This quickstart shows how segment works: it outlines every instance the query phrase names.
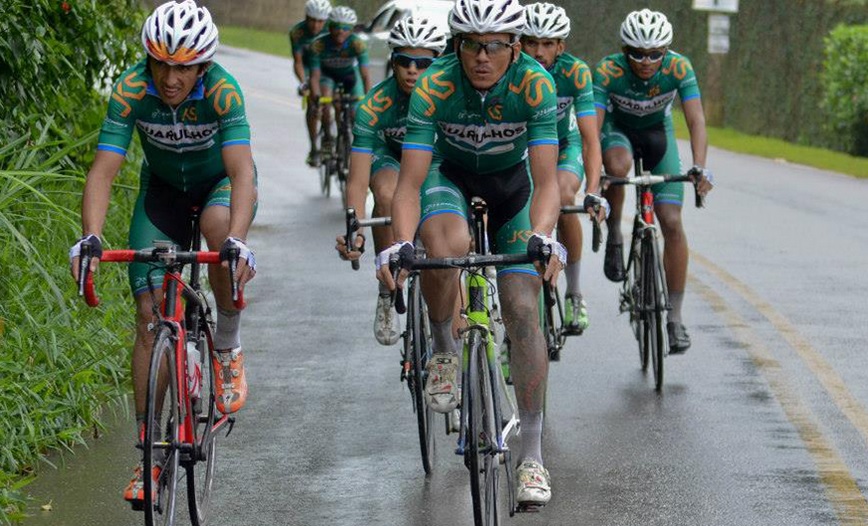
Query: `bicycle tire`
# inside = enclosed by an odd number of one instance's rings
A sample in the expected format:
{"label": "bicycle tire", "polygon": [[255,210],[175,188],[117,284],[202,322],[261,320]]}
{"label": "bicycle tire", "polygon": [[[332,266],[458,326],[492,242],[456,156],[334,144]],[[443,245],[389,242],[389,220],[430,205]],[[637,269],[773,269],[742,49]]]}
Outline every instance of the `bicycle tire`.
{"label": "bicycle tire", "polygon": [[624,288],[624,294],[629,295],[630,311],[630,321],[638,344],[641,372],[647,373],[650,357],[650,352],[645,340],[646,319],[643,312],[645,299],[644,295],[643,272],[644,267],[642,261],[641,243],[636,241],[638,225],[634,225],[634,231],[628,263]]}
{"label": "bicycle tire", "polygon": [[485,343],[477,331],[472,331],[468,343],[471,349],[468,376],[469,385],[464,394],[468,412],[467,436],[465,454],[470,473],[471,493],[475,526],[494,526],[499,524],[497,500],[499,474],[497,457],[493,453],[493,447],[490,441],[495,435],[492,405],[493,392],[491,388]]}
{"label": "bicycle tire", "polygon": [[662,315],[661,294],[658,271],[657,252],[655,248],[655,240],[653,236],[648,236],[643,242],[643,291],[644,338],[647,350],[651,357],[653,376],[656,391],[660,391],[663,385],[664,371],[662,330]]}
{"label": "bicycle tire", "polygon": [[[202,373],[200,398],[204,415],[193,413],[190,417],[195,419],[196,457],[188,460],[185,464],[188,507],[192,526],[206,526],[209,517],[208,512],[213,485],[217,454],[216,443],[217,435],[209,431],[218,418],[214,394],[215,390],[215,381],[210,358],[214,350],[210,344],[212,339],[203,331],[200,341],[204,341],[204,352],[200,353]],[[208,332],[209,321],[200,322]],[[200,314],[200,320],[206,320],[204,314]]]}
{"label": "bicycle tire", "polygon": [[[152,349],[148,382],[146,416],[143,450],[144,454],[143,465],[145,526],[173,526],[175,517],[179,461],[178,445],[180,428],[180,409],[176,370],[174,334],[168,326],[159,326]],[[155,468],[160,470],[156,489],[151,475]],[[164,376],[169,379],[166,383]],[[158,398],[162,403],[158,405]]]}
{"label": "bicycle tire", "polygon": [[427,365],[430,351],[429,336],[425,330],[425,310],[418,279],[414,277],[409,286],[408,299],[407,326],[405,334],[405,356],[412,360],[411,393],[414,400],[414,410],[416,414],[422,464],[425,473],[429,474],[433,472],[434,438],[434,412],[427,402],[424,391],[427,378]]}

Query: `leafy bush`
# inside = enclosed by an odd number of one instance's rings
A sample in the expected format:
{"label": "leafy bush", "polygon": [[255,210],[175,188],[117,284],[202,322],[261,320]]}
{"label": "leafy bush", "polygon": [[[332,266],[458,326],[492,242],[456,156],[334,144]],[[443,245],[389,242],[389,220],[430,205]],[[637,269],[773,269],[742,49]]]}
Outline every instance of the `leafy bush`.
{"label": "leafy bush", "polygon": [[842,25],[835,28],[825,40],[826,47],[822,81],[824,89],[823,105],[828,114],[827,130],[833,134],[841,143],[842,148],[855,155],[868,156],[868,87],[868,25],[856,26],[846,26]]}
{"label": "leafy bush", "polygon": [[[19,519],[24,501],[21,488],[31,479],[36,461],[48,450],[72,446],[100,428],[100,413],[107,403],[120,401],[126,391],[133,318],[130,301],[112,301],[100,310],[87,310],[76,296],[68,271],[67,248],[80,234],[79,209],[86,168],[95,148],[96,134],[105,111],[107,96],[103,88],[139,54],[138,29],[143,19],[138,0],[0,0],[0,270],[0,438],[0,524]],[[133,151],[115,190],[105,232],[109,244],[123,242],[134,199],[138,150]],[[104,289],[127,290],[124,268],[108,266],[101,271],[100,282]]]}

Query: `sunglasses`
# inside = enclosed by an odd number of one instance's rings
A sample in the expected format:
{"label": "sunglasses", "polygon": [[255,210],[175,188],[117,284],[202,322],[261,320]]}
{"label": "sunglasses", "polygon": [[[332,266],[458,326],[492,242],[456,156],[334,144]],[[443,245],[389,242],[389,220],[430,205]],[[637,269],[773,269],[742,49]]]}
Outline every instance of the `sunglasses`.
{"label": "sunglasses", "polygon": [[394,64],[403,68],[409,68],[411,64],[415,64],[417,69],[423,70],[428,68],[432,64],[435,59],[433,57],[421,56],[415,56],[399,53],[392,53],[392,60]]}
{"label": "sunglasses", "polygon": [[641,63],[647,59],[651,64],[659,62],[663,59],[665,52],[657,51],[653,51],[647,54],[635,49],[628,49],[626,53],[630,60],[635,61],[633,62]]}
{"label": "sunglasses", "polygon": [[333,23],[329,23],[329,29],[332,30],[348,31],[352,31],[354,26],[350,24]]}
{"label": "sunglasses", "polygon": [[459,46],[460,51],[478,55],[483,49],[489,57],[490,56],[501,54],[512,47],[514,43],[496,40],[485,42],[469,39],[462,39]]}

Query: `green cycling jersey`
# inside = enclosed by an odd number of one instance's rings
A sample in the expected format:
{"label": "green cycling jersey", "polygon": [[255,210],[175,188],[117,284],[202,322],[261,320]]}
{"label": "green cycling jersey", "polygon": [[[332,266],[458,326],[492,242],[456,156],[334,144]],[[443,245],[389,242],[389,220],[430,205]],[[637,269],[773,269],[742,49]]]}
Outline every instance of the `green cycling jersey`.
{"label": "green cycling jersey", "polygon": [[473,88],[463,71],[458,56],[454,54],[437,59],[418,80],[411,99],[403,150],[413,149],[434,151],[445,159],[476,173],[489,173],[516,165],[526,158],[528,145],[558,144],[556,116],[557,112],[556,94],[552,77],[538,62],[522,52],[499,81],[484,94]]}
{"label": "green cycling jersey", "polygon": [[558,135],[563,145],[565,138],[570,145],[574,143],[581,146],[575,117],[595,116],[594,95],[591,71],[585,62],[567,53],[563,53],[557,57],[549,71],[555,82],[557,94]]}
{"label": "green cycling jersey", "polygon": [[357,152],[368,153],[386,148],[394,156],[400,160],[402,145],[404,140],[410,97],[399,88],[396,78],[392,76],[373,87],[357,108],[353,133],[353,141],[352,150]]}
{"label": "green cycling jersey", "polygon": [[309,65],[311,69],[321,69],[323,74],[336,80],[344,79],[353,75],[358,66],[367,66],[368,62],[367,46],[364,40],[354,34],[350,35],[344,43],[339,45],[335,43],[330,34],[327,33],[314,39],[309,48]]}
{"label": "green cycling jersey", "polygon": [[632,129],[643,129],[656,125],[670,118],[672,105],[677,94],[683,102],[700,97],[700,92],[694,70],[688,58],[673,51],[668,51],[663,58],[661,66],[655,75],[647,81],[641,80],[632,72],[626,56],[622,53],[611,54],[600,61],[596,68],[593,79],[596,106],[610,111],[616,125]]}
{"label": "green cycling jersey", "polygon": [[197,82],[190,95],[175,108],[166,105],[160,98],[147,67],[145,59],[123,73],[113,89],[106,117],[102,126],[97,149],[125,155],[131,140],[134,128],[138,130],[145,157],[143,169],[156,174],[169,184],[183,191],[212,180],[225,172],[221,151],[223,147],[240,144],[250,145],[250,130],[245,111],[242,93],[235,79],[218,64],[212,64]]}
{"label": "green cycling jersey", "polygon": [[310,59],[308,51],[307,51],[314,39],[320,36],[328,34],[328,30],[324,27],[320,32],[316,34],[310,33],[306,19],[292,26],[289,31],[289,37],[292,55],[301,54],[304,67],[309,68],[309,61]]}

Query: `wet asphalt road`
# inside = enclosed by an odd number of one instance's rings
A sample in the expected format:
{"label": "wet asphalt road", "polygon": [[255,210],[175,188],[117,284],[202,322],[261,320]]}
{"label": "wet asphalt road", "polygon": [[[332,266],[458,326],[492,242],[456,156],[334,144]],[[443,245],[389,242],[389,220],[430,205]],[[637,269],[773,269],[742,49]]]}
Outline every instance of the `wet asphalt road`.
{"label": "wet asphalt road", "polygon": [[[508,523],[534,525],[783,525],[868,524],[868,288],[868,232],[865,228],[868,183],[830,173],[711,149],[709,159],[719,184],[704,210],[685,207],[685,223],[693,252],[684,310],[694,346],[685,356],[666,358],[666,385],[659,395],[639,369],[636,346],[625,317],[617,314],[617,287],[602,276],[602,256],[585,251],[582,289],[590,307],[591,329],[567,342],[562,361],[551,368],[544,454],[553,478],[554,499],[541,513],[519,515]],[[260,208],[250,239],[260,262],[260,273],[249,289],[243,328],[251,395],[232,435],[220,442],[214,525],[417,525],[472,524],[466,469],[453,452],[454,440],[438,435],[435,473],[426,480],[420,465],[414,417],[405,388],[399,381],[398,348],[379,347],[371,333],[376,288],[371,253],[358,273],[336,257],[332,241],[343,225],[339,200],[320,197],[314,171],[303,166],[308,144],[288,60],[226,49],[219,61],[238,78],[245,92],[260,177]],[[119,423],[102,439],[58,462],[59,471],[43,465],[40,479],[30,487],[36,505],[25,525],[140,525],[142,516],[127,510],[120,495],[136,460],[131,423]],[[38,505],[51,501],[53,512],[39,511]]]}

